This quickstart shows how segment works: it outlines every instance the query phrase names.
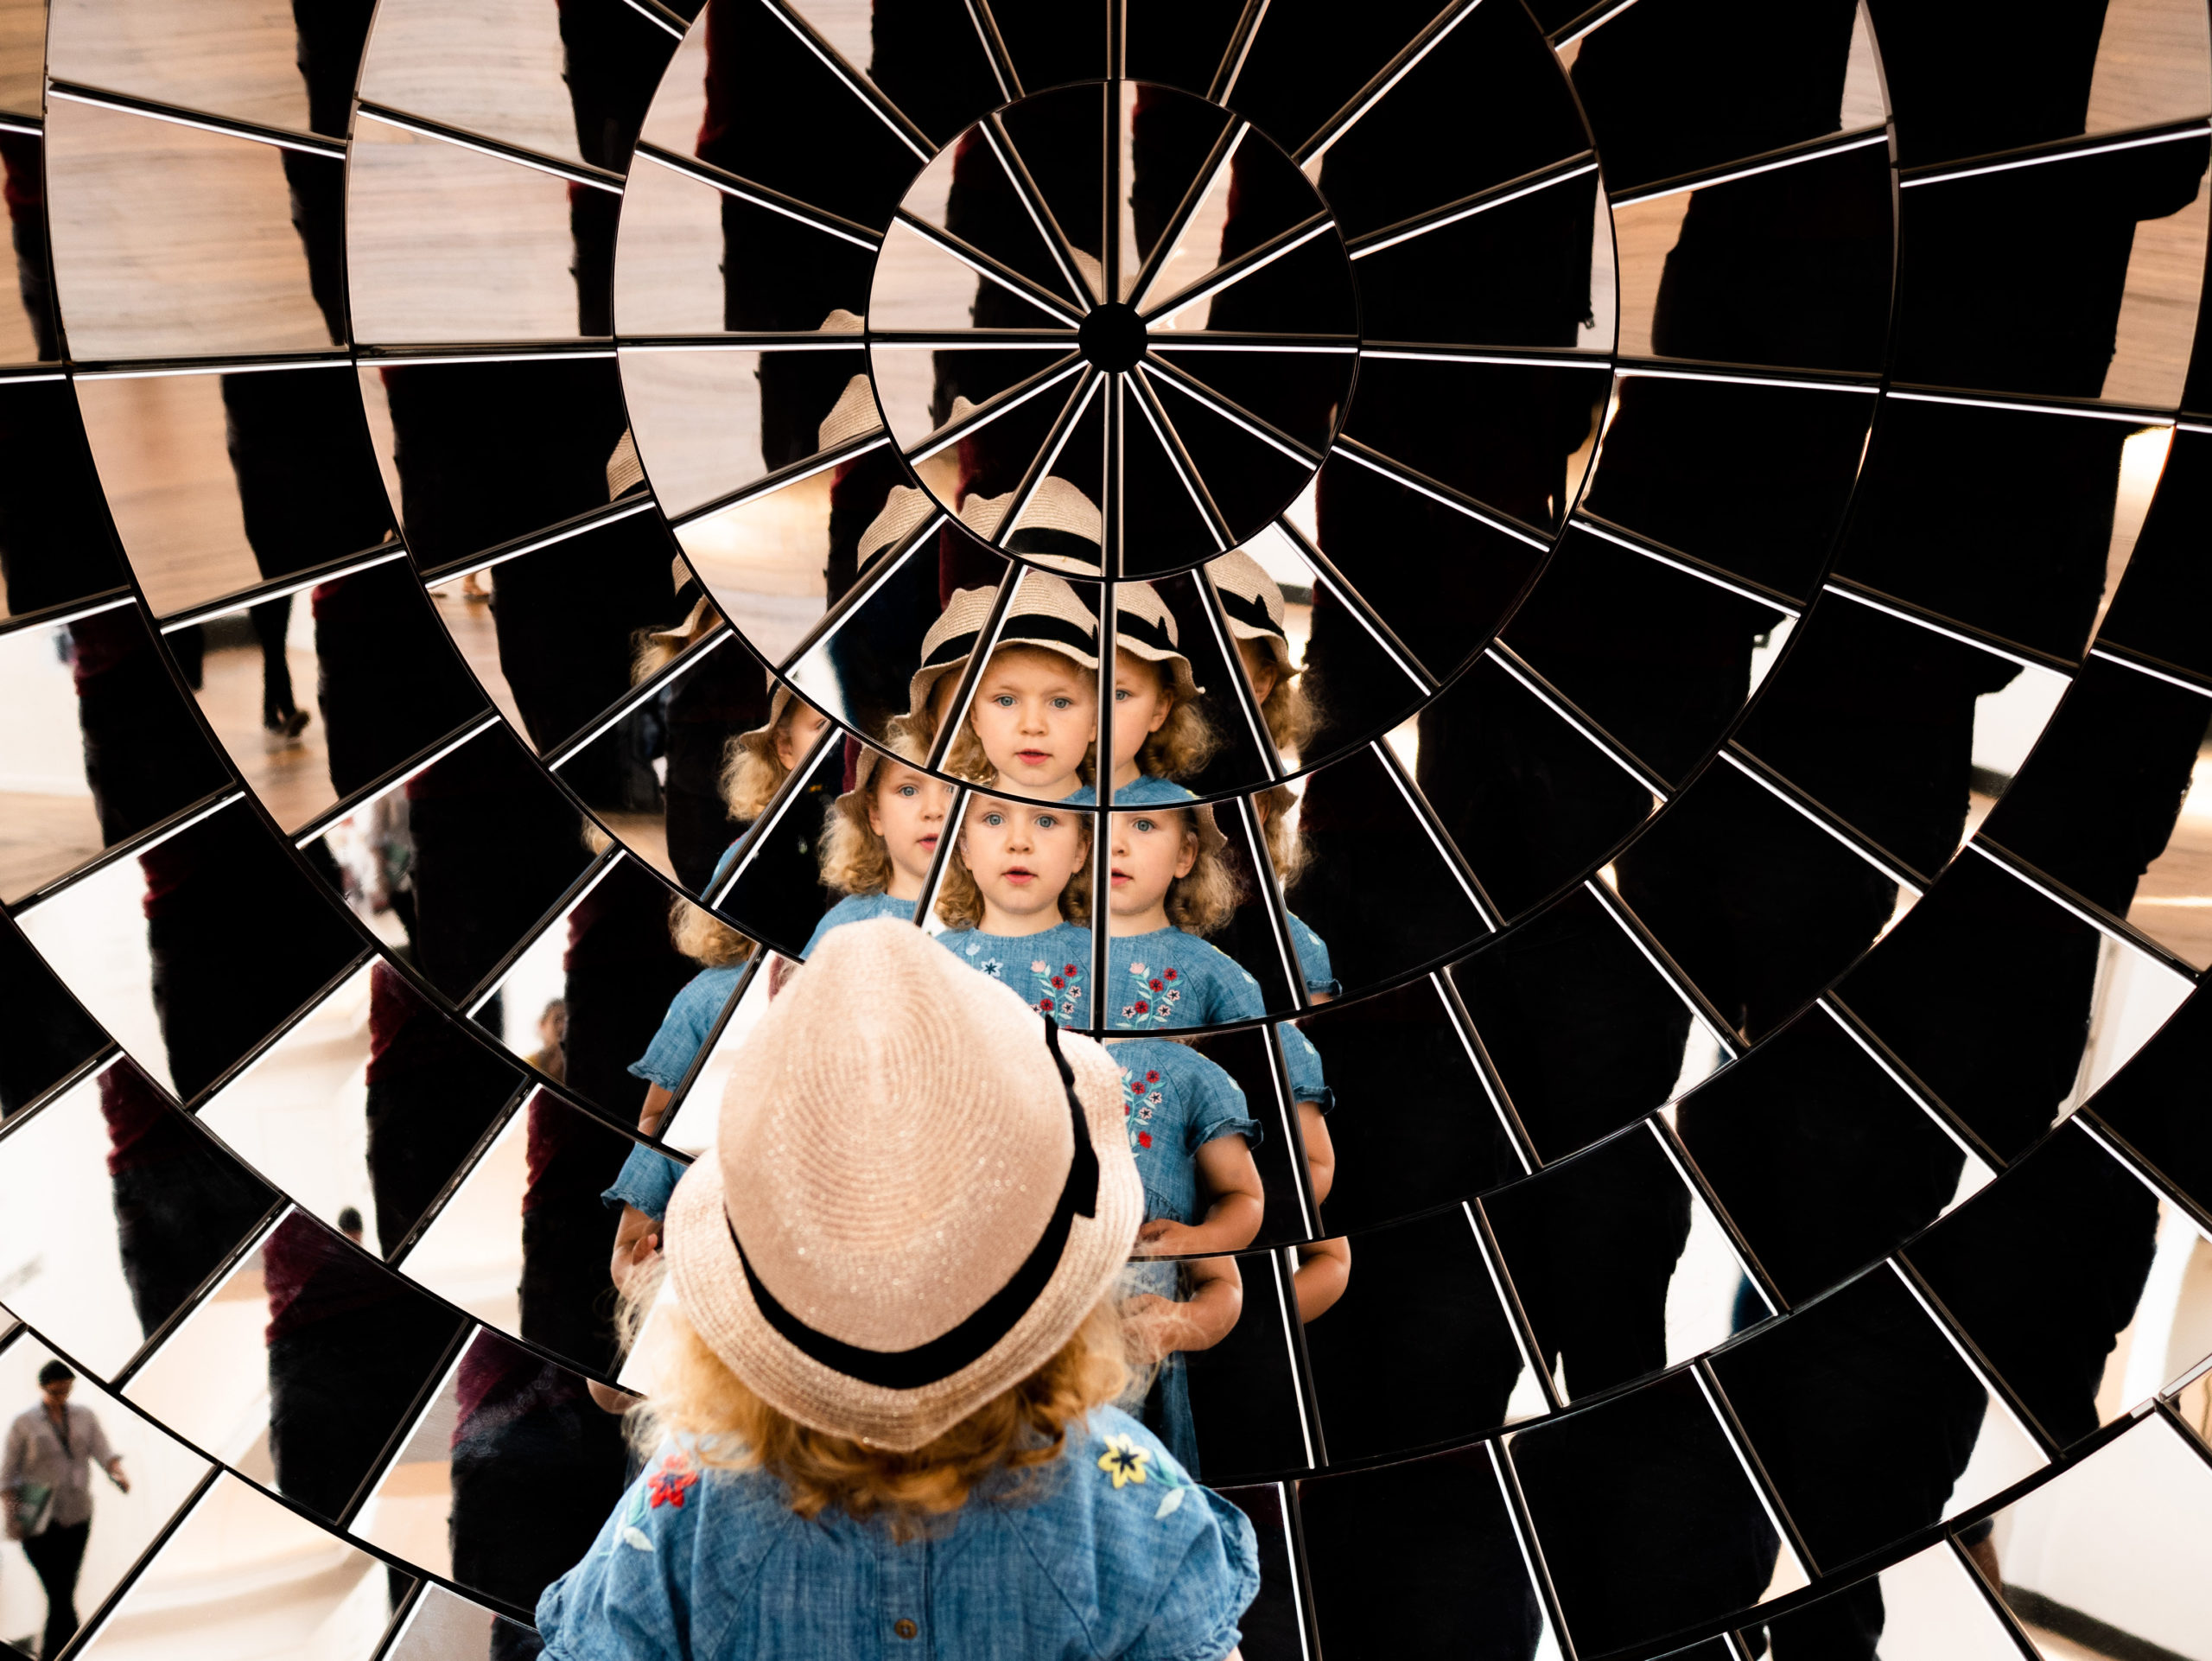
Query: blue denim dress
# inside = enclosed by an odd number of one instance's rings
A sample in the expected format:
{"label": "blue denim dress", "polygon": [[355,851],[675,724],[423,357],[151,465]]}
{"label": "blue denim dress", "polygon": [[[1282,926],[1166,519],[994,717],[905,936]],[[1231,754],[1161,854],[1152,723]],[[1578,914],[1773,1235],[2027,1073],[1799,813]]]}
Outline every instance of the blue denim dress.
{"label": "blue denim dress", "polygon": [[[677,994],[643,1057],[626,1069],[630,1073],[671,1091],[681,1084],[744,971],[742,964],[703,970]],[[613,1185],[601,1193],[602,1201],[610,1206],[632,1206],[658,1220],[664,1216],[669,1199],[685,1166],[642,1144],[634,1144]]]}
{"label": "blue denim dress", "polygon": [[1341,995],[1341,983],[1335,977],[1329,950],[1320,937],[1296,914],[1286,911],[1290,938],[1300,967],[1301,977],[1309,994],[1329,997]]}
{"label": "blue denim dress", "polygon": [[[1128,1143],[1143,1186],[1147,1221],[1164,1217],[1189,1225],[1204,1213],[1195,1158],[1200,1146],[1222,1136],[1241,1135],[1255,1149],[1262,1141],[1261,1126],[1248,1113],[1243,1091],[1222,1068],[1189,1047],[1164,1039],[1145,1038],[1112,1041],[1109,1053],[1121,1068]],[[1163,1359],[1144,1390],[1119,1403],[1154,1429],[1179,1462],[1195,1474],[1200,1467],[1184,1356],[1179,1352]],[[1135,1261],[1124,1270],[1119,1290],[1123,1298],[1147,1293],[1176,1301],[1190,1296],[1179,1266],[1172,1261]]]}
{"label": "blue denim dress", "polygon": [[707,1468],[666,1443],[618,1505],[582,1562],[545,1590],[535,1611],[546,1661],[1221,1661],[1239,1642],[1238,1621],[1258,1588],[1256,1542],[1249,1519],[1230,1504],[1191,1480],[1147,1431],[1116,1409],[1103,1408],[1070,1429],[1065,1454],[1000,1494],[979,1493],[918,1538],[896,1542],[883,1518],[859,1521],[835,1510],[810,1523],[790,1510],[781,1485],[765,1473]]}
{"label": "blue denim dress", "polygon": [[1016,990],[1035,1010],[1052,1013],[1060,1025],[1080,1028],[1089,1024],[1092,939],[1090,929],[1063,922],[1037,934],[1011,937],[990,934],[971,928],[949,930],[936,938],[968,965]]}
{"label": "blue denim dress", "polygon": [[886,893],[861,895],[848,895],[831,907],[822,918],[807,941],[800,956],[810,958],[829,932],[842,925],[889,915],[904,921],[912,921],[915,901],[893,898]]}
{"label": "blue denim dress", "polygon": [[[1111,808],[1116,811],[1149,806],[1172,806],[1196,800],[1194,793],[1183,786],[1166,779],[1141,773],[1130,785],[1114,790]],[[1063,800],[1068,806],[1095,806],[1096,803],[1096,786],[1088,783]]]}

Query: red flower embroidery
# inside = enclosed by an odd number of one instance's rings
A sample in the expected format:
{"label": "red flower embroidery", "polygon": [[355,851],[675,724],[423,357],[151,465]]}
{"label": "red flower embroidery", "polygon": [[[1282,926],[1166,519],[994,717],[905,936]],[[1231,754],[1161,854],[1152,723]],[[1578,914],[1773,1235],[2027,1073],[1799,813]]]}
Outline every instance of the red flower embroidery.
{"label": "red flower embroidery", "polygon": [[1041,1011],[1051,1013],[1054,1008],[1054,1001],[1050,997],[1041,998],[1038,1006]]}
{"label": "red flower embroidery", "polygon": [[1147,1070],[1145,1078],[1146,1084],[1154,1084],[1159,1082],[1160,1075],[1157,1070]]}
{"label": "red flower embroidery", "polygon": [[664,1460],[661,1469],[651,1478],[648,1486],[649,1505],[656,1508],[667,1503],[681,1510],[684,1503],[684,1491],[699,1480],[697,1473],[686,1467],[678,1455],[671,1454]]}
{"label": "red flower embroidery", "polygon": [[1067,975],[1071,977],[1079,973],[1077,966],[1072,964],[1068,964],[1065,967],[1064,972]]}
{"label": "red flower embroidery", "polygon": [[1133,1007],[1135,1011],[1138,1015],[1143,1015],[1148,1012],[1149,1006],[1147,1001],[1141,999],[1135,1002]]}
{"label": "red flower embroidery", "polygon": [[1166,979],[1172,981],[1178,977],[1178,971],[1172,967],[1164,971]]}
{"label": "red flower embroidery", "polygon": [[1138,1139],[1141,1147],[1149,1149],[1152,1140],[1148,1132],[1139,1131]]}
{"label": "red flower embroidery", "polygon": [[1148,983],[1152,990],[1158,991],[1163,990],[1164,984],[1163,981],[1158,978],[1154,978]]}
{"label": "red flower embroidery", "polygon": [[1052,979],[1052,984],[1056,989],[1063,989],[1065,985],[1065,980],[1064,977],[1055,975]]}

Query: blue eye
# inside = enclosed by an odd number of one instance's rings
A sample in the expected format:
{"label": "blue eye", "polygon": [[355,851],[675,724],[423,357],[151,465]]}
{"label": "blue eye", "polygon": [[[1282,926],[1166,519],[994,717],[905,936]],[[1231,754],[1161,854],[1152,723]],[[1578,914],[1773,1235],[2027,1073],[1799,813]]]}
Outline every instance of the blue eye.
{"label": "blue eye", "polygon": [[1049,830],[1057,828],[1059,822],[1055,816],[1048,814],[1039,814],[1033,823],[1039,830]]}

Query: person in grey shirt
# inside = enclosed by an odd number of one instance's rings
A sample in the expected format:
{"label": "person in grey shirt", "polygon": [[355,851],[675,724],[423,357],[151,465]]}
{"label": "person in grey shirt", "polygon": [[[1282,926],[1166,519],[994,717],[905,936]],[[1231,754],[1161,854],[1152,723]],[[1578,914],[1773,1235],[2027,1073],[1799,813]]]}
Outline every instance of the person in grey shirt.
{"label": "person in grey shirt", "polygon": [[6,1537],[21,1543],[44,1588],[48,1606],[40,1656],[54,1657],[79,1628],[73,1594],[87,1539],[92,1508],[89,1467],[96,1461],[121,1491],[130,1491],[120,1456],[113,1451],[91,1409],[67,1404],[76,1375],[66,1364],[54,1359],[40,1370],[41,1404],[17,1416],[9,1427],[0,1471],[0,1512],[4,1512]]}

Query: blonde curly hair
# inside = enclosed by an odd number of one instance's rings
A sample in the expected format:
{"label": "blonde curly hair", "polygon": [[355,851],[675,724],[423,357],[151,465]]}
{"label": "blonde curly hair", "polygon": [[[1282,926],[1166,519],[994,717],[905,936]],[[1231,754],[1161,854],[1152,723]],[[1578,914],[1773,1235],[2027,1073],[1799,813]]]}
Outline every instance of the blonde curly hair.
{"label": "blonde curly hair", "polygon": [[712,913],[679,896],[671,903],[671,935],[677,951],[707,968],[734,966],[749,960],[756,943],[728,925]]}
{"label": "blonde curly hair", "polygon": [[[983,902],[979,888],[966,862],[959,836],[956,831],[951,854],[944,865],[935,910],[950,928],[981,927],[983,916]],[[1090,922],[1092,875],[1089,854],[1093,840],[1090,813],[1073,813],[1085,855],[1058,897],[1059,913],[1065,921],[1086,927]]]}
{"label": "blonde curly hair", "polygon": [[[1174,697],[1162,726],[1147,737],[1135,759],[1140,773],[1180,781],[1198,775],[1218,750],[1221,740],[1201,707],[1193,700]],[[1173,683],[1162,665],[1126,652],[1128,660],[1147,664],[1166,692],[1173,695]]]}
{"label": "blonde curly hair", "polygon": [[1243,885],[1226,847],[1212,848],[1199,833],[1194,809],[1184,807],[1143,809],[1150,815],[1179,814],[1183,820],[1186,842],[1197,844],[1197,856],[1189,873],[1171,881],[1164,904],[1171,924],[1187,933],[1202,937],[1217,932],[1228,922],[1243,896]]}
{"label": "blonde curly hair", "polygon": [[[1030,1498],[1033,1474],[1059,1459],[1070,1434],[1090,1411],[1121,1398],[1130,1386],[1132,1346],[1117,1300],[1110,1295],[1099,1302],[1058,1352],[1039,1369],[918,1449],[900,1453],[805,1426],[765,1402],[727,1367],[673,1303],[662,1303],[647,1356],[654,1394],[630,1413],[632,1445],[647,1456],[666,1437],[683,1438],[702,1464],[725,1470],[763,1469],[782,1485],[792,1511],[810,1520],[834,1508],[859,1519],[885,1514],[895,1539],[910,1540],[926,1532],[932,1520],[957,1511],[979,1490],[996,1503],[1019,1503]],[[634,1275],[621,1302],[624,1330],[636,1335],[665,1274]]]}
{"label": "blonde curly hair", "polygon": [[[881,894],[888,888],[893,873],[887,844],[870,823],[870,811],[888,771],[882,758],[876,760],[864,790],[857,789],[838,795],[825,814],[820,859],[823,885],[847,896]],[[908,718],[901,717],[890,723],[884,748],[887,754],[919,769],[926,762],[926,746],[913,735]]]}
{"label": "blonde curly hair", "polygon": [[1298,795],[1289,786],[1278,784],[1251,797],[1255,808],[1262,811],[1263,839],[1281,889],[1287,892],[1296,885],[1308,862],[1309,851],[1290,821],[1290,815],[1298,805]]}
{"label": "blonde curly hair", "polygon": [[729,818],[739,824],[749,824],[763,813],[789,774],[778,754],[778,741],[790,734],[793,722],[800,713],[818,714],[795,695],[785,699],[784,708],[769,724],[734,735],[727,744],[719,784]]}
{"label": "blonde curly hair", "polygon": [[1303,671],[1284,670],[1279,672],[1274,685],[1259,710],[1278,751],[1301,756],[1316,724],[1319,712],[1305,687]]}

